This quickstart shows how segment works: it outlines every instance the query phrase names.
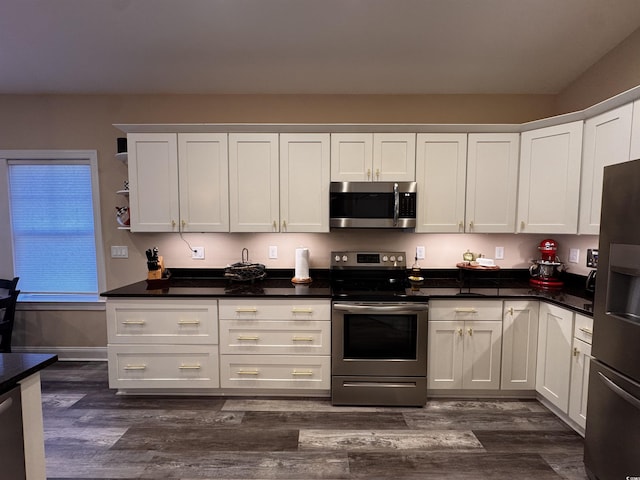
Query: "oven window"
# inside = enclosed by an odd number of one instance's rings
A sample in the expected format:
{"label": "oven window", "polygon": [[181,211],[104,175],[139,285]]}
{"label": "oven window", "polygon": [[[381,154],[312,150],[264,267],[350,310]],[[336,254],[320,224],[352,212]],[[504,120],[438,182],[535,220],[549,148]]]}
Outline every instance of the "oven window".
{"label": "oven window", "polygon": [[344,314],[344,359],[381,359],[416,360],[417,340],[417,315],[369,314]]}

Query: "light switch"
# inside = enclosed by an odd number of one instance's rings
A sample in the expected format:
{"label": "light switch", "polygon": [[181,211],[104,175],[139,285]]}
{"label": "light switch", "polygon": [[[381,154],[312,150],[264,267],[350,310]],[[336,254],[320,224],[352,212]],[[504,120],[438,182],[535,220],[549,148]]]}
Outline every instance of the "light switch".
{"label": "light switch", "polygon": [[111,257],[114,258],[128,258],[128,247],[126,246],[111,246]]}
{"label": "light switch", "polygon": [[580,250],[578,249],[573,248],[569,250],[569,262],[572,263],[579,263],[579,256]]}

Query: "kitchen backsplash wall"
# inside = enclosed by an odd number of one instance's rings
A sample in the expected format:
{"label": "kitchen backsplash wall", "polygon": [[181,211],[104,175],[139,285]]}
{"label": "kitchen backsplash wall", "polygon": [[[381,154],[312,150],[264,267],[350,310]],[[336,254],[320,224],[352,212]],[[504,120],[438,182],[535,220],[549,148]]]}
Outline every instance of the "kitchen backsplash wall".
{"label": "kitchen backsplash wall", "polygon": [[[598,248],[598,236],[556,235],[552,236],[525,234],[422,234],[369,230],[347,230],[320,234],[277,233],[271,234],[262,233],[182,234],[134,234],[129,237],[129,259],[111,259],[113,273],[110,288],[146,278],[146,249],[157,246],[163,256],[167,267],[218,268],[240,261],[242,248],[248,248],[250,261],[266,264],[266,268],[293,268],[295,263],[295,249],[302,246],[310,249],[310,268],[329,268],[330,252],[334,250],[350,250],[383,249],[405,251],[409,265],[413,262],[416,246],[424,246],[426,250],[425,260],[418,260],[422,268],[455,268],[455,264],[462,261],[462,255],[467,249],[488,258],[495,258],[495,247],[504,247],[504,259],[495,262],[503,268],[528,268],[533,258],[539,258],[537,247],[541,240],[551,237],[559,243],[558,256],[570,272],[585,276],[590,269],[585,266],[587,248]],[[195,247],[204,247],[206,257],[202,260],[192,260],[190,246]],[[579,263],[568,263],[569,249],[579,249]],[[277,247],[278,259],[269,259],[269,246]]]}

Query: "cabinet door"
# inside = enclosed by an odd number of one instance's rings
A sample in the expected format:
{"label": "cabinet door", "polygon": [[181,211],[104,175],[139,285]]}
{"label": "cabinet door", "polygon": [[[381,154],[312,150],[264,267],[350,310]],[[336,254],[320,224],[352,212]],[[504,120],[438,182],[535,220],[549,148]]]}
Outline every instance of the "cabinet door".
{"label": "cabinet door", "polygon": [[130,223],[132,232],[173,232],[179,229],[178,169],[177,150],[177,134],[155,134],[139,133],[137,134],[128,134],[128,163],[130,214],[131,218]]}
{"label": "cabinet door", "polygon": [[571,360],[571,350],[573,326],[573,312],[543,302],[540,307],[539,329],[536,378],[536,391],[558,408],[564,413],[568,412]]}
{"label": "cabinet door", "polygon": [[504,301],[504,307],[502,341],[503,340],[501,389],[514,390],[535,390],[536,363],[539,317],[539,301]]}
{"label": "cabinet door", "polygon": [[463,334],[464,322],[446,321],[429,321],[428,356],[428,389],[462,389],[463,353],[463,345],[464,341]]}
{"label": "cabinet door", "polygon": [[416,134],[392,133],[381,133],[373,135],[373,181],[415,181],[416,149]]}
{"label": "cabinet door", "polygon": [[584,127],[579,223],[579,234],[599,234],[600,211],[602,196],[603,168],[608,165],[629,161],[629,152],[633,107],[632,103],[587,120]]}
{"label": "cabinet door", "polygon": [[416,179],[418,187],[418,207],[416,232],[423,233],[454,233],[464,231],[465,196],[467,153],[467,134],[417,134],[416,166]]}
{"label": "cabinet door", "polygon": [[501,343],[502,321],[469,321],[464,323],[463,385],[464,389],[500,389]]}
{"label": "cabinet door", "polygon": [[571,373],[569,412],[569,417],[584,429],[586,426],[589,371],[591,355],[591,345],[574,337],[573,346]]}
{"label": "cabinet door", "polygon": [[519,138],[518,134],[469,134],[468,139],[468,153],[466,187],[466,220],[465,231],[472,233],[513,233],[515,229],[515,219],[517,192],[518,166],[518,152]]}
{"label": "cabinet door", "polygon": [[263,134],[238,133],[229,135],[230,219],[230,232],[279,232],[279,185],[278,134]]}
{"label": "cabinet door", "polygon": [[519,231],[524,233],[565,234],[573,234],[577,232],[583,121],[523,132],[521,142],[520,171],[518,202],[518,213]]}
{"label": "cabinet door", "polygon": [[200,133],[178,134],[179,195],[180,199],[180,229],[184,232],[229,232],[228,151],[226,134]]}
{"label": "cabinet door", "polygon": [[633,112],[632,129],[630,151],[629,160],[640,159],[640,100],[636,100],[633,104]]}
{"label": "cabinet door", "polygon": [[335,134],[331,134],[331,181],[372,181],[373,150],[373,134],[361,133],[347,134],[349,133],[339,133]]}
{"label": "cabinet door", "polygon": [[330,147],[330,134],[280,134],[280,229],[284,232],[329,232]]}

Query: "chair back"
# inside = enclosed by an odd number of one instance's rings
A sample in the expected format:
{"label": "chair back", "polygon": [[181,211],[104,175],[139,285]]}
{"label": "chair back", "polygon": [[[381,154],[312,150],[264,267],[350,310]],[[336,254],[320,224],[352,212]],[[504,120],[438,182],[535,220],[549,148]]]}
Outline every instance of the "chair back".
{"label": "chair back", "polygon": [[17,301],[20,291],[15,289],[10,295],[0,298],[0,353],[11,353],[11,343],[15,317],[15,313]]}

